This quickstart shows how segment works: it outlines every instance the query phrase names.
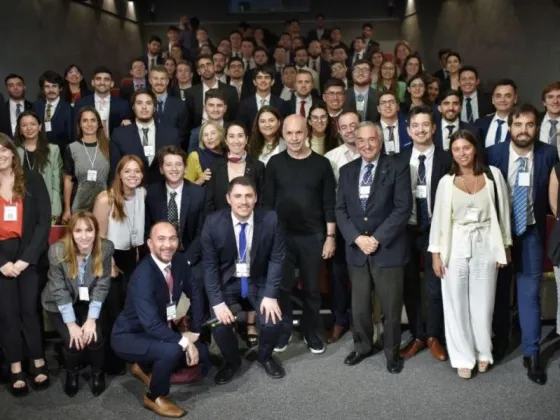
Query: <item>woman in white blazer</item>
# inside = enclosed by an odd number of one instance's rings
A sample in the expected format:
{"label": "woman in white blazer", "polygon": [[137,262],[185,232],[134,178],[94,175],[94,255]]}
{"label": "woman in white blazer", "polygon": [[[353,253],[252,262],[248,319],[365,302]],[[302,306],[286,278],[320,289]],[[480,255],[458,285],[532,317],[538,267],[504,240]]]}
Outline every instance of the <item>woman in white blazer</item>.
{"label": "woman in white blazer", "polygon": [[457,368],[459,376],[467,379],[471,377],[472,370],[477,362],[479,372],[484,373],[493,362],[492,355],[491,328],[498,268],[505,266],[510,261],[509,248],[512,243],[510,225],[510,205],[507,185],[499,170],[494,167],[485,167],[482,154],[477,148],[477,141],[473,134],[466,130],[460,130],[451,136],[450,145],[453,161],[450,173],[441,179],[437,189],[431,228],[429,250],[432,254],[434,271],[442,280],[445,331],[448,351],[452,367]]}

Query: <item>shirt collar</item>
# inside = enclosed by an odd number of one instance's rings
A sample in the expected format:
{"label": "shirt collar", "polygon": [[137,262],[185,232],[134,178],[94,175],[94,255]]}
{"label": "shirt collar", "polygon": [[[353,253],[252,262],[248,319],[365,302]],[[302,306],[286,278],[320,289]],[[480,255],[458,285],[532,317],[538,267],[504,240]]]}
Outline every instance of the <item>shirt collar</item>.
{"label": "shirt collar", "polygon": [[359,171],[363,171],[364,168],[370,163],[371,163],[374,165],[374,169],[376,169],[378,164],[379,156],[379,154],[377,157],[370,162],[366,162],[362,157],[361,162],[361,170]]}
{"label": "shirt collar", "polygon": [[157,97],[157,101],[162,101],[164,104],[166,101],[168,96],[167,92],[164,92],[164,93]]}
{"label": "shirt collar", "polygon": [[203,87],[203,91],[205,92],[211,89],[218,89],[219,87],[219,82],[216,78],[215,80],[215,84],[211,87],[207,87],[207,85],[203,83],[202,82]]}
{"label": "shirt collar", "polygon": [[422,152],[413,147],[412,152],[412,157],[416,159],[421,155],[424,155],[426,158],[426,160],[431,158],[435,151],[435,147],[433,143],[428,149]]}
{"label": "shirt collar", "polygon": [[167,194],[170,194],[172,192],[176,192],[179,196],[182,192],[184,182],[180,182],[182,183],[175,189],[171,188],[166,182],[166,188]]}
{"label": "shirt collar", "polygon": [[534,145],[533,147],[529,153],[524,156],[521,156],[516,152],[511,143],[510,144],[509,148],[510,150],[510,159],[514,160],[512,161],[518,161],[516,160],[520,157],[528,158],[530,162],[531,160],[532,162],[534,150]]}
{"label": "shirt collar", "polygon": [[234,214],[232,211],[231,214],[233,225],[235,228],[238,224],[243,223],[247,223],[249,227],[253,227],[254,223],[254,212],[252,212],[248,220],[245,222],[240,221]]}
{"label": "shirt collar", "polygon": [[61,96],[57,97],[54,101],[50,102],[47,99],[46,104],[47,106],[50,103],[52,106],[52,108],[56,108],[56,107],[60,101],[60,97]]}
{"label": "shirt collar", "polygon": [[465,98],[470,97],[468,98],[475,99],[477,98],[477,90],[476,90],[469,96],[465,95]]}
{"label": "shirt collar", "polygon": [[551,120],[555,120],[560,121],[560,118],[551,118],[547,112],[544,117],[542,122],[542,126],[543,125],[549,121]]}
{"label": "shirt collar", "polygon": [[162,261],[158,258],[152,253],[151,252],[151,256],[157,266],[160,270],[160,271],[164,272],[167,267],[171,267],[171,263],[166,263]]}
{"label": "shirt collar", "polygon": [[107,103],[108,105],[110,102],[110,95],[105,98],[103,98],[99,97],[95,92],[94,94],[94,102],[97,103],[102,101]]}
{"label": "shirt collar", "polygon": [[498,120],[503,120],[505,123],[505,125],[509,124],[507,122],[507,118],[505,119],[500,118],[497,113],[495,113],[491,123],[493,123],[497,121]]}
{"label": "shirt collar", "polygon": [[[387,129],[388,126],[389,128],[389,124],[383,120],[381,119],[380,118],[380,122],[383,130]],[[395,122],[390,126],[392,126],[396,128],[398,127],[398,117]]]}
{"label": "shirt collar", "polygon": [[146,124],[141,124],[140,122],[136,121],[136,125],[137,125],[139,131],[140,131],[144,128],[155,129],[155,121],[152,119],[150,123]]}
{"label": "shirt collar", "polygon": [[269,104],[272,102],[270,102],[271,98],[271,94],[270,93],[265,97],[263,98],[257,94],[255,95],[258,102],[260,105],[260,101],[264,99],[268,105]]}
{"label": "shirt collar", "polygon": [[11,98],[9,100],[10,104],[14,106],[15,107],[18,105],[16,104],[21,104],[23,107],[25,103],[25,101],[24,99],[17,101]]}
{"label": "shirt collar", "polygon": [[445,120],[442,117],[442,128],[446,128],[449,125],[451,125],[455,127],[459,127],[459,118],[456,118],[455,121],[449,122]]}

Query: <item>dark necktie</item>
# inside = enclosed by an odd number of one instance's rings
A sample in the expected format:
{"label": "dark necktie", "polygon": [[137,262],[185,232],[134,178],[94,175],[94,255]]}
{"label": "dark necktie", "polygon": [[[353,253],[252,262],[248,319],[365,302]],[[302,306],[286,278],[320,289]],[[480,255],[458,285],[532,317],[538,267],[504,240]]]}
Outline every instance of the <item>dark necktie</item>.
{"label": "dark necktie", "polygon": [[[22,111],[22,107],[21,103],[18,103],[16,106],[16,119],[18,118]],[[553,121],[552,119],[551,122]]]}
{"label": "dark necktie", "polygon": [[301,116],[305,118],[306,116],[305,103],[307,102],[304,100],[303,99],[300,103],[300,107],[299,112]]}
{"label": "dark necktie", "polygon": [[448,131],[448,137],[447,135],[448,139],[449,139],[453,133],[454,129],[454,126],[452,125],[447,125],[446,127]]}
{"label": "dark necktie", "polygon": [[497,121],[498,125],[496,132],[495,141],[494,139],[494,144],[497,144],[501,142],[502,138],[502,126],[505,122],[505,120],[498,119]]}
{"label": "dark necktie", "polygon": [[551,119],[550,122],[551,126],[549,132],[549,143],[554,146],[557,146],[557,135],[558,133],[557,128],[558,120],[555,120]]}
{"label": "dark necktie", "polygon": [[156,60],[155,58],[151,58],[150,61],[150,65],[149,70],[150,70],[154,67],[156,66]]}
{"label": "dark necktie", "polygon": [[331,116],[332,124],[333,128],[335,132],[335,133],[339,133],[339,126],[338,121],[339,117],[337,116]]}
{"label": "dark necktie", "polygon": [[167,212],[167,216],[168,222],[176,228],[178,236],[180,236],[179,223],[178,209],[177,204],[175,199],[178,194],[174,191],[169,194],[170,196],[168,204]]}
{"label": "dark necktie", "polygon": [[[358,113],[360,117],[360,121],[363,122],[365,119],[365,104],[362,104],[361,107],[362,111],[358,111]],[[365,100],[365,96],[362,94],[358,94],[356,97],[356,101],[360,103],[363,103]]]}
{"label": "dark necktie", "polygon": [[158,123],[160,123],[163,115],[163,102],[162,100],[158,100],[157,105],[157,115]]}
{"label": "dark necktie", "polygon": [[471,123],[471,125],[474,121],[472,105],[471,100],[472,102],[472,98],[468,97],[466,99],[465,97],[466,103],[466,108],[467,122]]}
{"label": "dark necktie", "polygon": [[[428,201],[427,196],[428,192],[426,191],[426,198],[416,198],[417,208],[417,224],[419,228],[423,230],[428,227],[429,227],[430,221],[428,206]],[[425,162],[426,156],[422,154],[418,156],[419,163],[418,170],[417,186],[427,186],[426,177],[426,171]]]}
{"label": "dark necktie", "polygon": [[[239,236],[239,257],[241,263],[247,263],[247,242],[245,229],[248,223],[244,222],[239,224],[241,228]],[[241,277],[241,296],[245,299],[248,295],[248,277]]]}
{"label": "dark necktie", "polygon": [[391,155],[395,154],[396,146],[395,144],[394,129],[396,127],[392,126],[388,126],[387,128],[389,131],[389,140],[390,144],[391,142],[393,143],[393,147],[392,151],[388,152],[387,154]]}
{"label": "dark necktie", "polygon": [[[364,173],[360,186],[363,187],[368,187],[369,185],[370,189],[373,182],[373,172],[374,165],[370,163],[365,166],[366,170]],[[369,196],[365,197],[366,196],[360,196],[360,200],[362,208],[365,211],[367,203]]]}
{"label": "dark necktie", "polygon": [[312,60],[312,69],[317,72],[318,72],[318,69],[317,60]]}
{"label": "dark necktie", "polygon": [[143,146],[147,146],[149,145],[148,136],[149,128],[142,128],[143,133],[143,137],[142,142],[143,142]]}

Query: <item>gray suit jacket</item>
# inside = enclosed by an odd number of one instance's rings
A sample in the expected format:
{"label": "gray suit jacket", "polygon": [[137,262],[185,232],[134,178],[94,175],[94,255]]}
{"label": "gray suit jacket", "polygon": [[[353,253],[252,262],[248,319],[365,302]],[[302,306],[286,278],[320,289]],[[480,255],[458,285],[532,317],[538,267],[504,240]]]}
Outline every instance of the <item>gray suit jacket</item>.
{"label": "gray suit jacket", "polygon": [[[79,294],[77,278],[71,279],[68,273],[69,263],[62,261],[64,254],[64,247],[62,241],[58,241],[50,246],[48,253],[49,264],[48,277],[48,281],[46,286],[42,293],[41,299],[43,308],[50,312],[59,312],[58,307],[68,303],[75,304],[78,300]],[[89,259],[84,276],[84,285],[89,288],[90,301],[97,301],[103,303],[108,293],[110,282],[111,266],[111,262],[114,251],[114,246],[112,242],[105,239],[101,239],[103,274],[101,277],[93,277],[92,262],[91,258]]]}

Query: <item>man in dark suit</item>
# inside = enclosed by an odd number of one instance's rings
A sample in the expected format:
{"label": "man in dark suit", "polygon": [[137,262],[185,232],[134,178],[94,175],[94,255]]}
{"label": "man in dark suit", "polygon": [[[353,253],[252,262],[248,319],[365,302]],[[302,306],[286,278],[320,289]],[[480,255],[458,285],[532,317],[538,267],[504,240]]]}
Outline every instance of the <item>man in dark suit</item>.
{"label": "man in dark suit", "polygon": [[380,44],[372,38],[373,36],[373,26],[369,23],[365,22],[362,26],[362,37],[364,40],[365,44],[366,56],[370,58],[376,52],[380,51]]}
{"label": "man in dark suit", "polygon": [[199,127],[207,117],[204,112],[204,97],[206,92],[210,89],[218,89],[223,92],[226,99],[227,107],[227,111],[224,117],[226,122],[234,119],[237,114],[239,103],[239,99],[237,89],[233,87],[218,81],[215,77],[214,66],[212,57],[208,55],[203,55],[198,57],[196,64],[198,73],[202,79],[202,83],[196,85],[187,90],[187,101],[188,111],[191,123],[191,127]]}
{"label": "man in dark suit", "polygon": [[291,98],[287,103],[286,111],[287,115],[298,114],[307,119],[309,116],[310,109],[315,105],[323,102],[312,95],[313,87],[313,79],[311,73],[306,70],[299,70],[296,75],[295,84],[295,91]]}
{"label": "man in dark suit", "polygon": [[242,101],[250,96],[254,95],[255,89],[254,85],[252,83],[247,83],[246,80],[243,60],[238,57],[231,57],[227,64],[228,74],[226,78],[226,84],[236,89],[239,100]]}
{"label": "man in dark suit", "polygon": [[164,65],[165,61],[161,54],[161,39],[157,36],[150,36],[147,46],[147,53],[142,56],[141,59],[144,63],[146,69],[149,71],[154,67],[160,65]]}
{"label": "man in dark suit", "polygon": [[382,129],[383,147],[383,153],[391,155],[400,153],[412,147],[412,141],[407,130],[407,121],[405,116],[399,112],[399,104],[394,94],[390,92],[384,92],[379,95],[377,107],[380,117],[379,125]]}
{"label": "man in dark suit", "polygon": [[[183,365],[194,366],[201,362],[204,375],[209,367],[209,355],[206,345],[198,340],[204,314],[204,300],[202,287],[193,277],[191,271],[182,256],[176,253],[179,241],[175,228],[167,222],[159,222],[152,227],[147,243],[150,253],[137,266],[130,278],[127,297],[124,308],[114,324],[111,339],[112,348],[120,358],[134,363],[130,372],[150,388],[143,398],[143,406],[163,417],[181,417],[187,413],[167,398],[169,392],[171,375],[176,368]],[[175,323],[177,316],[177,306],[182,292],[190,299],[191,314],[189,330]]]}
{"label": "man in dark suit", "polygon": [[403,290],[404,268],[409,260],[409,249],[407,241],[406,227],[411,215],[412,207],[411,180],[409,162],[396,156],[382,155],[382,135],[380,127],[368,121],[359,124],[356,136],[356,146],[361,157],[342,167],[340,171],[336,209],[337,224],[346,242],[346,255],[352,288],[352,315],[354,327],[354,349],[345,360],[346,365],[355,365],[374,353],[373,343],[372,292],[375,286],[385,318],[384,323],[384,347],[387,360],[387,368],[390,373],[399,373],[404,365],[399,353],[401,330],[400,326],[403,301]]}
{"label": "man in dark suit", "polygon": [[473,125],[478,119],[485,117],[495,111],[492,101],[492,95],[482,91],[479,87],[480,82],[477,69],[472,66],[463,66],[459,72],[459,85],[460,89],[463,94],[462,104],[461,119],[462,120]]}
{"label": "man in dark suit", "polygon": [[61,155],[65,153],[67,145],[75,140],[75,133],[76,129],[74,119],[74,112],[71,105],[66,102],[60,97],[63,85],[63,79],[61,75],[52,71],[47,71],[40,76],[39,82],[44,98],[38,99],[33,106],[33,110],[43,121],[42,129],[47,135],[49,142],[58,145]]}
{"label": "man in dark suit", "polygon": [[137,90],[132,97],[133,110],[135,117],[135,122],[131,124],[120,127],[115,130],[110,142],[110,183],[113,180],[118,163],[123,156],[129,154],[139,156],[144,163],[145,181],[148,185],[157,181],[161,181],[162,177],[156,157],[159,150],[168,145],[180,146],[180,139],[176,129],[165,125],[159,125],[154,120],[156,97],[152,91],[143,88]]}
{"label": "man in dark suit", "polygon": [[[437,188],[441,178],[448,173],[451,166],[451,155],[435,145],[433,139],[437,128],[431,107],[421,106],[412,108],[408,117],[408,132],[413,142],[413,147],[402,152],[400,156],[410,165],[413,209],[407,228],[408,242],[411,254],[405,269],[404,286],[404,302],[407,313],[412,339],[400,352],[402,359],[409,359],[427,346],[435,359],[442,361],[447,360],[447,353],[441,342],[443,335],[443,306],[441,288],[441,281],[435,274],[432,268],[432,256],[428,251],[430,228]],[[424,279],[426,302],[426,311],[423,310],[419,260],[424,261]]]}
{"label": "man in dark suit", "polygon": [[330,36],[330,31],[324,27],[324,16],[321,12],[315,15],[315,28],[309,31],[307,37],[307,41],[310,45],[312,41],[320,41],[325,36]]}
{"label": "man in dark suit", "polygon": [[495,144],[509,141],[511,137],[508,122],[510,113],[516,104],[518,99],[517,92],[517,85],[512,79],[502,79],[495,84],[492,95],[492,102],[496,110],[496,113],[479,118],[475,123],[480,132],[481,140],[484,144],[486,148]]}
{"label": "man in dark suit", "polygon": [[440,85],[444,85],[442,84],[447,80],[448,76],[448,72],[446,68],[446,63],[448,55],[452,52],[452,50],[448,48],[443,48],[445,49],[440,49],[438,52],[438,57],[440,62],[441,68],[433,74],[433,78],[434,77],[440,80]]}
{"label": "man in dark suit", "polygon": [[[223,92],[217,89],[211,89],[206,92],[204,104],[204,110],[207,116],[206,122],[214,122],[223,127],[224,125],[224,116],[227,110],[227,107]],[[200,132],[202,125],[193,129],[191,132],[187,150],[187,153],[194,151],[199,147],[200,139]]]}
{"label": "man in dark suit", "polygon": [[277,301],[285,256],[284,239],[276,213],[270,210],[254,209],[258,198],[255,183],[249,177],[236,177],[229,183],[227,199],[231,207],[223,209],[209,215],[204,225],[201,240],[202,244],[205,287],[212,310],[211,315],[216,317],[222,324],[213,329],[214,337],[227,363],[216,373],[215,380],[216,384],[225,384],[231,381],[241,365],[236,338],[231,325],[235,320],[229,308],[246,297],[258,315],[260,327],[258,355],[258,362],[270,377],[277,379],[285,376],[285,372],[279,361],[272,357],[273,350],[281,331],[281,312]]}
{"label": "man in dark suit", "polygon": [[111,90],[114,86],[112,72],[106,67],[101,66],[94,69],[92,83],[94,90],[94,94],[84,97],[75,104],[74,111],[76,117],[82,107],[87,105],[94,106],[100,116],[107,137],[111,138],[114,129],[122,125],[123,121],[129,120],[132,118],[130,105],[126,101],[111,94]]}
{"label": "man in dark suit", "polygon": [[12,73],[5,77],[5,83],[9,97],[8,101],[4,102],[0,102],[0,132],[4,133],[14,139],[17,128],[17,119],[22,112],[32,109],[32,103],[25,99],[26,87],[25,82],[22,76]]}
{"label": "man in dark suit", "polygon": [[[498,168],[509,184],[512,204],[512,223],[513,237],[512,258],[517,286],[517,297],[522,339],[523,361],[529,379],[538,384],[544,384],[547,379],[545,368],[540,357],[541,321],[540,293],[546,238],[546,223],[548,208],[548,189],[550,173],[558,161],[558,153],[556,148],[537,140],[538,127],[537,126],[538,112],[533,106],[526,104],[513,108],[507,117],[511,133],[511,142],[503,142],[486,149],[487,163]],[[502,357],[508,344],[509,330],[509,304],[511,271],[502,270],[497,286],[493,328],[496,335],[497,349]]]}
{"label": "man in dark suit", "polygon": [[437,125],[435,136],[435,146],[442,150],[449,151],[450,136],[457,131],[462,130],[468,130],[475,136],[479,144],[479,150],[484,150],[484,145],[481,139],[479,128],[474,125],[464,121],[460,120],[462,99],[462,92],[455,90],[448,90],[440,96],[441,100],[438,109],[441,115],[441,119]]}
{"label": "man in dark suit", "polygon": [[356,109],[360,117],[360,121],[366,121],[377,122],[379,119],[379,114],[377,108],[378,102],[377,93],[374,89],[370,87],[371,83],[371,63],[365,59],[360,59],[355,62],[352,73],[353,87],[347,90],[346,93],[344,106],[351,109]]}
{"label": "man in dark suit", "polygon": [[130,104],[130,100],[134,91],[140,88],[148,88],[149,84],[146,76],[147,74],[146,68],[143,59],[139,58],[132,61],[130,72],[130,76],[132,77],[132,81],[125,84],[121,84],[120,91],[120,98],[126,101]]}
{"label": "man in dark suit", "polygon": [[320,42],[316,40],[309,43],[308,47],[309,59],[308,67],[318,73],[319,77],[319,90],[323,89],[326,82],[331,76],[331,70],[330,63],[322,58],[322,50]]}

